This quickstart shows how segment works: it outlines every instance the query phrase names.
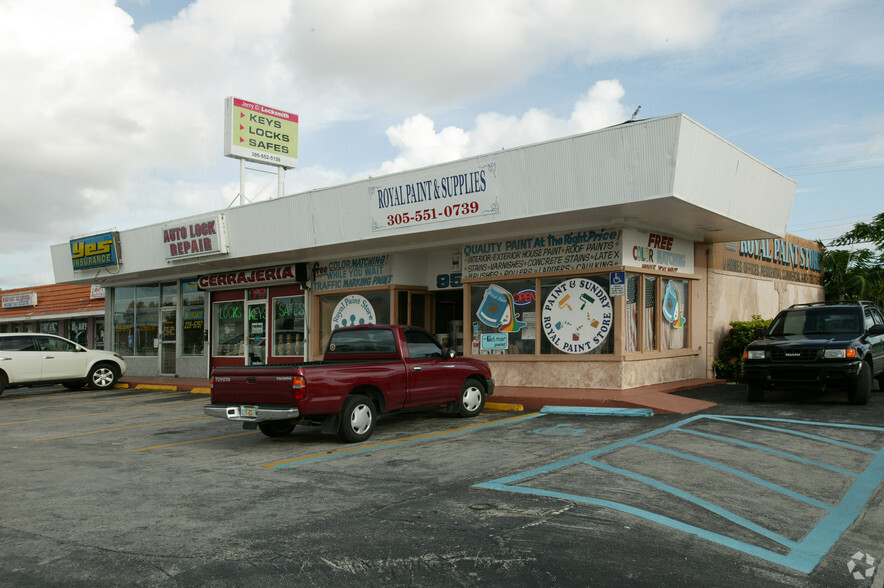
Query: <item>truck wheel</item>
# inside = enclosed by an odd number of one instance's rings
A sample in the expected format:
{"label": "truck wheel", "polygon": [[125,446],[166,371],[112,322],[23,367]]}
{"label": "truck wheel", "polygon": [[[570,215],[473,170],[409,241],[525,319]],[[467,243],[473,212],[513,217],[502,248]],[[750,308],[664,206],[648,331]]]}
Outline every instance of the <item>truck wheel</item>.
{"label": "truck wheel", "polygon": [[102,363],[94,366],[90,371],[87,377],[88,386],[95,389],[107,389],[113,387],[119,377],[119,369],[114,365],[107,363]]}
{"label": "truck wheel", "polygon": [[747,398],[749,402],[764,402],[764,386],[757,384],[747,384],[748,391]]}
{"label": "truck wheel", "polygon": [[8,384],[8,379],[5,373],[1,372],[0,373],[0,394],[2,394]]}
{"label": "truck wheel", "polygon": [[455,412],[462,417],[470,417],[478,415],[484,407],[486,400],[486,391],[484,386],[480,381],[470,378],[465,381],[461,394],[455,404]]}
{"label": "truck wheel", "polygon": [[869,395],[871,388],[871,371],[867,362],[862,362],[856,381],[848,390],[848,401],[850,404],[861,405],[867,404],[869,399]]}
{"label": "truck wheel", "polygon": [[295,424],[289,421],[269,421],[258,423],[258,427],[263,434],[271,438],[279,438],[287,436],[294,430]]}
{"label": "truck wheel", "polygon": [[358,442],[366,439],[372,434],[376,419],[376,408],[370,399],[363,395],[355,394],[347,397],[341,412],[339,435],[346,442]]}

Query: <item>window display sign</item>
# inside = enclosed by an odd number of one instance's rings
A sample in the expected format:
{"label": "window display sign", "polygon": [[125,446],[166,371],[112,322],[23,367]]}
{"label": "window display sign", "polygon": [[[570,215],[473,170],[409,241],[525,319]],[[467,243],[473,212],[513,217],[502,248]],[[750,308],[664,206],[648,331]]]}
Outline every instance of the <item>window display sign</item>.
{"label": "window display sign", "polygon": [[610,334],[613,323],[613,306],[607,293],[602,286],[591,280],[578,278],[564,281],[551,291],[544,302],[542,312],[542,328],[547,338],[553,346],[566,353],[573,354],[587,353],[601,345]]}
{"label": "window display sign", "polygon": [[485,242],[466,245],[463,250],[463,279],[470,279],[497,276],[508,276],[565,271],[577,269],[594,269],[621,265],[621,230],[602,228],[497,241]]}
{"label": "window display sign", "polygon": [[369,187],[369,206],[372,231],[379,231],[446,221],[453,221],[498,213],[498,197],[500,189],[496,174],[496,163],[480,166],[471,166],[452,171],[448,168],[444,175],[433,175],[441,172],[433,168],[403,175],[393,183],[379,183]]}
{"label": "window display sign", "polygon": [[392,255],[377,255],[372,256],[349,258],[314,263],[312,268],[313,290],[319,292],[330,290],[361,288],[389,285],[392,281]]}
{"label": "window display sign", "polygon": [[358,295],[351,295],[343,298],[337,305],[332,315],[332,329],[343,327],[370,324],[376,324],[376,314],[371,304],[365,297]]}

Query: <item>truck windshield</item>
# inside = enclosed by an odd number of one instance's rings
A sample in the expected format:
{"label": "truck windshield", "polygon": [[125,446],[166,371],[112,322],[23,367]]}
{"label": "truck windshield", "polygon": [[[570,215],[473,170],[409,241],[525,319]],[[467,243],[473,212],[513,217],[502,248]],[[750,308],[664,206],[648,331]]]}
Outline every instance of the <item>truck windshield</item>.
{"label": "truck windshield", "polygon": [[360,329],[351,331],[338,331],[333,333],[330,340],[328,350],[334,353],[395,353],[396,349],[393,331],[388,329]]}
{"label": "truck windshield", "polygon": [[770,326],[769,334],[773,336],[806,335],[811,334],[855,334],[861,331],[858,313],[852,310],[824,308],[822,309],[798,309],[786,311],[777,316]]}

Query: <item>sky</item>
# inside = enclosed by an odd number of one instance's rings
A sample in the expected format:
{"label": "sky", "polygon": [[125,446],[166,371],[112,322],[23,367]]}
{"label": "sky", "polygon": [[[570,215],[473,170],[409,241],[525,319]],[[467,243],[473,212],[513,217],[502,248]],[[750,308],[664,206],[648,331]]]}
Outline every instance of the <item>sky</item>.
{"label": "sky", "polygon": [[[109,230],[125,230],[227,208],[239,202],[239,160],[223,156],[224,100],[231,95],[299,115],[298,167],[284,173],[286,195],[599,129],[629,120],[640,105],[639,119],[682,113],[798,183],[787,232],[825,243],[884,210],[884,14],[881,0],[379,0],[116,0],[0,0],[0,290],[54,283],[49,246]],[[251,202],[277,197],[277,178],[249,163],[244,196]]]}

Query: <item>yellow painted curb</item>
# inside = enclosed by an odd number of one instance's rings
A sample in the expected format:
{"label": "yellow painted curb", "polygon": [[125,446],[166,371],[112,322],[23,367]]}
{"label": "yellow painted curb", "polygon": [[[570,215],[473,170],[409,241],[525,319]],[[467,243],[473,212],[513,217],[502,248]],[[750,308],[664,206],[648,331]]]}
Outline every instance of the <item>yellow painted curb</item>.
{"label": "yellow painted curb", "polygon": [[487,402],[485,405],[485,409],[491,410],[510,411],[524,411],[524,406],[520,404],[496,403]]}
{"label": "yellow painted curb", "polygon": [[194,394],[207,394],[207,395],[211,393],[211,389],[202,387],[200,388],[193,388],[190,392]]}
{"label": "yellow painted curb", "polygon": [[117,383],[112,387],[122,389],[128,389],[129,387],[129,385],[124,383]]}
{"label": "yellow painted curb", "polygon": [[178,390],[177,386],[165,385],[143,384],[139,384],[135,386],[135,390],[157,390],[176,391]]}

